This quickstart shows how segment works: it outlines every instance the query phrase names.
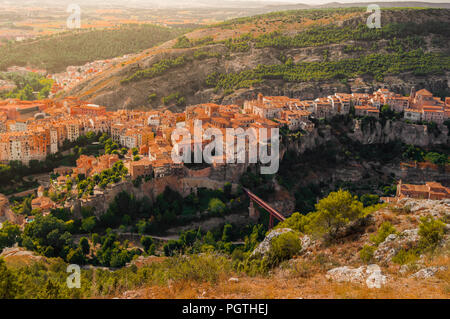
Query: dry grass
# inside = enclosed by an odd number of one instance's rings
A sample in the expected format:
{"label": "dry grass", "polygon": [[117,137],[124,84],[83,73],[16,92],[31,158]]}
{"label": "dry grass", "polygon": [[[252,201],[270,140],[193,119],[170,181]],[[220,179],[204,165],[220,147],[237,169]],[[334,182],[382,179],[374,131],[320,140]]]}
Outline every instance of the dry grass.
{"label": "dry grass", "polygon": [[133,298],[173,298],[178,299],[225,298],[236,299],[240,298],[275,299],[294,299],[299,298],[312,299],[351,299],[355,298],[362,299],[408,299],[412,298],[427,299],[431,298],[446,299],[450,297],[449,291],[450,287],[449,280],[450,272],[446,271],[433,278],[422,280],[395,277],[390,279],[387,285],[380,289],[370,289],[363,285],[347,283],[337,283],[329,281],[321,274],[313,275],[309,278],[296,277],[288,279],[283,276],[272,276],[268,278],[258,277],[241,277],[238,283],[221,281],[214,285],[208,283],[198,284],[190,282],[181,282],[173,283],[168,286],[153,286],[134,292]]}

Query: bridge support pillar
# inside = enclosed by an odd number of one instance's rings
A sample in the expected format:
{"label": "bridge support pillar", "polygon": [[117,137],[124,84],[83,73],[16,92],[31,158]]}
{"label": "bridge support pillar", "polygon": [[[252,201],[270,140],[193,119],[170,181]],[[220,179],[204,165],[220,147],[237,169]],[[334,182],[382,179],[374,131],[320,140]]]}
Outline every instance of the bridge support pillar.
{"label": "bridge support pillar", "polygon": [[259,221],[258,220],[260,216],[259,211],[258,209],[254,207],[254,204],[252,200],[250,200],[249,213],[249,217],[255,221]]}

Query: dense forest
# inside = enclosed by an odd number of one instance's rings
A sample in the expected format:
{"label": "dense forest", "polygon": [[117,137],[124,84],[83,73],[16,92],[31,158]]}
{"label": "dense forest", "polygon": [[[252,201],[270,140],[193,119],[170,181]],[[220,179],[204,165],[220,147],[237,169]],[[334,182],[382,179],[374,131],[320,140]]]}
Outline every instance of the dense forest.
{"label": "dense forest", "polygon": [[187,31],[182,29],[169,28],[145,24],[143,25],[131,24],[129,25],[124,25],[114,29],[71,31],[64,33],[27,41],[10,43],[6,45],[0,46],[0,70],[13,65],[20,65],[18,66],[30,65],[41,68],[53,73],[63,71],[68,65],[82,65],[88,62],[121,56],[125,54],[136,53],[172,39]]}

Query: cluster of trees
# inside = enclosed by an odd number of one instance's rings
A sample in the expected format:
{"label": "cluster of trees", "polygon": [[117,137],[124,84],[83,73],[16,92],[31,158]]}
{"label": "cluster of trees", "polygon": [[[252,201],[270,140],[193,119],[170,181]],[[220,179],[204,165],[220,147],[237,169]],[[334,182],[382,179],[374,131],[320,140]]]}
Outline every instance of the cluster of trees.
{"label": "cluster of trees", "polygon": [[412,145],[405,145],[403,149],[402,157],[406,160],[421,162],[428,161],[434,164],[440,165],[444,165],[450,163],[448,154],[434,151],[430,151],[428,152],[419,147]]}
{"label": "cluster of trees", "polygon": [[[23,74],[11,72],[6,73],[0,73],[0,79],[13,81],[16,85],[15,89],[9,92],[0,95],[2,99],[11,98],[29,101],[30,100],[44,99],[48,97],[51,90],[53,84],[53,80],[39,74],[30,72]],[[36,96],[34,92],[39,92]]]}
{"label": "cluster of trees", "polygon": [[138,81],[144,79],[150,79],[162,74],[168,70],[187,64],[188,59],[183,55],[176,58],[163,59],[158,62],[154,64],[149,68],[144,70],[140,70],[136,72],[130,76],[126,78],[121,80],[121,84],[126,84],[134,81]]}
{"label": "cluster of trees", "polygon": [[81,65],[95,60],[112,58],[126,54],[136,53],[172,39],[184,32],[182,29],[169,28],[146,24],[131,24],[109,29],[85,30],[79,30],[66,32],[27,41],[10,43],[5,45],[0,46],[0,69],[5,69],[10,66],[15,65],[23,66],[28,65],[32,65],[46,70],[52,73],[63,71],[67,66],[74,65]]}
{"label": "cluster of trees", "polygon": [[181,233],[179,240],[169,240],[163,247],[163,251],[166,256],[171,256],[182,253],[189,253],[191,254],[196,253],[220,251],[228,253],[231,253],[236,247],[231,241],[237,233],[233,232],[233,226],[230,224],[225,224],[221,232],[213,232],[209,231],[205,234],[198,230],[189,230]]}
{"label": "cluster of trees", "polygon": [[335,17],[354,12],[364,12],[365,8],[356,7],[351,8],[332,8],[304,10],[287,10],[267,13],[250,17],[244,17],[232,19],[217,24],[217,26],[224,28],[236,27],[242,24],[251,23],[270,23],[273,21],[281,21],[284,23],[292,23],[300,21],[304,19],[319,20],[319,19]]}
{"label": "cluster of trees", "polygon": [[197,39],[190,39],[183,35],[184,36],[178,37],[176,42],[173,48],[188,48],[212,44],[215,42],[214,41],[213,37],[209,36]]}
{"label": "cluster of trees", "polygon": [[250,46],[249,42],[252,38],[251,34],[244,34],[238,38],[234,38],[234,39],[230,38],[224,41],[223,42],[228,49],[232,52],[246,52],[250,50]]}
{"label": "cluster of trees", "polygon": [[[295,36],[287,36],[278,31],[261,35],[254,39],[256,47],[275,47],[281,49],[316,46],[320,46],[335,43],[339,43],[350,40],[363,41],[372,41],[384,39],[393,40],[389,43],[388,48],[400,52],[407,49],[413,49],[419,47],[424,43],[420,35],[427,35],[431,33],[448,36],[450,29],[450,24],[434,21],[427,21],[419,24],[414,22],[400,23],[392,23],[384,25],[380,28],[369,29],[365,24],[361,24],[356,27],[352,26],[348,26],[344,27],[330,24],[330,25],[312,27]],[[359,47],[352,47],[350,52],[354,52],[354,49]],[[398,38],[406,38],[401,40]]]}
{"label": "cluster of trees", "polygon": [[231,90],[242,88],[247,88],[264,80],[281,79],[287,82],[296,82],[315,81],[335,79],[339,79],[343,80],[363,75],[371,75],[378,81],[382,81],[385,75],[392,74],[398,74],[402,72],[411,71],[416,75],[440,74],[446,70],[450,69],[450,58],[441,54],[433,53],[425,53],[421,48],[404,53],[381,54],[381,53],[365,55],[358,58],[336,60],[338,61],[306,62],[295,64],[287,63],[279,65],[259,65],[255,69],[242,71],[243,72],[223,74],[216,72],[209,75],[206,80],[207,85],[216,89]]}
{"label": "cluster of trees", "polygon": [[[48,257],[60,257],[67,262],[82,265],[88,263],[95,265],[111,267],[122,267],[133,258],[133,256],[140,253],[138,249],[128,250],[128,242],[120,243],[116,234],[108,228],[104,236],[100,236],[96,234],[92,235],[91,244],[86,237],[82,237],[77,245],[74,241],[73,235],[84,228],[92,230],[84,221],[89,221],[92,216],[85,219],[80,225],[72,220],[64,221],[53,216],[36,216],[36,219],[31,223],[27,224],[21,236],[13,230],[9,231],[9,238],[15,236],[20,245],[28,249]],[[96,247],[97,243],[101,246],[97,249]],[[12,239],[10,239],[9,244],[11,243]]]}
{"label": "cluster of trees", "polygon": [[80,198],[84,194],[93,194],[94,187],[98,185],[103,189],[105,189],[107,185],[117,183],[123,179],[128,173],[128,169],[124,166],[123,162],[119,160],[120,161],[115,162],[111,168],[103,171],[99,174],[96,174],[90,177],[85,178],[81,177],[78,181],[77,185],[78,195]]}
{"label": "cluster of trees", "polygon": [[167,96],[161,98],[161,103],[164,105],[170,105],[174,104],[178,106],[185,106],[186,104],[186,99],[179,92],[175,92],[173,93],[172,93]]}

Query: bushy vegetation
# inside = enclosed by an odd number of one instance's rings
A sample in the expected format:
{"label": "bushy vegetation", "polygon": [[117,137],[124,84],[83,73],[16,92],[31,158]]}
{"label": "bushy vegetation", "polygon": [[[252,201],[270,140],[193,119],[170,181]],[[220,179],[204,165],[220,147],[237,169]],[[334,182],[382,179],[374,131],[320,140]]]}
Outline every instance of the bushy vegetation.
{"label": "bushy vegetation", "polygon": [[419,225],[419,240],[418,244],[414,247],[409,249],[401,249],[392,259],[393,262],[401,265],[408,264],[412,264],[416,262],[420,257],[424,253],[429,252],[433,252],[440,243],[445,233],[445,223],[438,219],[428,216],[424,217],[421,217]]}
{"label": "bushy vegetation", "polygon": [[173,48],[189,48],[193,47],[202,46],[214,43],[213,37],[205,37],[197,39],[190,39],[183,35],[184,36],[178,37],[176,42]]}
{"label": "bushy vegetation", "polygon": [[182,56],[175,58],[162,59],[158,62],[154,64],[149,68],[144,70],[140,70],[136,72],[130,76],[120,81],[122,84],[126,84],[130,82],[137,81],[144,79],[150,79],[157,76],[162,74],[168,70],[174,68],[184,65],[187,61],[186,57],[182,55]]}
{"label": "bushy vegetation", "polygon": [[344,59],[333,61],[311,62],[304,62],[296,64],[260,65],[254,69],[242,71],[238,73],[231,73],[223,74],[216,72],[209,75],[206,80],[206,84],[217,89],[232,90],[242,88],[248,88],[255,84],[268,80],[281,79],[287,82],[294,82],[317,81],[335,79],[346,79],[363,75],[371,75],[378,81],[383,81],[384,76],[389,75],[393,75],[409,71],[416,75],[420,75],[441,74],[446,70],[450,69],[450,58],[436,53],[425,53],[421,48],[403,53],[382,54],[382,53],[369,54],[358,58]]}
{"label": "bushy vegetation", "polygon": [[[5,99],[10,98],[24,100],[28,101],[33,100],[39,100],[44,99],[48,97],[54,81],[36,73],[29,72],[25,74],[15,73],[7,72],[9,73],[0,73],[0,79],[7,80],[14,82],[16,86],[16,89],[6,93],[0,95],[0,99]],[[38,94],[34,94],[34,92],[39,92]]]}
{"label": "bushy vegetation", "polygon": [[178,92],[173,92],[175,93],[172,93],[167,96],[161,98],[161,103],[164,105],[169,105],[174,104],[178,106],[184,106],[186,105],[186,101],[185,97],[181,96],[182,95]]}
{"label": "bushy vegetation", "polygon": [[370,240],[377,246],[381,243],[391,234],[397,234],[397,231],[393,225],[388,221],[386,221],[381,224],[376,235],[371,235]]}
{"label": "bushy vegetation", "polygon": [[372,262],[374,253],[377,247],[365,244],[359,252],[359,256],[360,258],[363,262],[368,264]]}
{"label": "bushy vegetation", "polygon": [[[427,35],[430,33],[446,35],[450,30],[450,24],[433,21],[428,21],[420,24],[412,22],[404,23],[392,23],[384,25],[380,28],[369,29],[365,24],[361,24],[356,27],[352,26],[348,26],[344,27],[330,24],[331,25],[319,26],[310,28],[295,36],[288,36],[284,35],[280,32],[275,32],[259,36],[255,40],[257,47],[274,47],[283,49],[326,45],[327,44],[338,43],[349,40],[360,41],[373,41],[383,39],[390,39],[389,48],[394,51],[400,52],[404,49],[418,48],[424,41],[417,35]],[[359,47],[352,47],[350,51],[353,52]]]}
{"label": "bushy vegetation", "polygon": [[433,218],[428,216],[429,217],[422,217],[420,220],[419,229],[420,243],[420,247],[424,249],[433,248],[437,246],[442,239],[444,235],[445,231],[445,223],[438,219]]}
{"label": "bushy vegetation", "polygon": [[0,46],[0,70],[16,64],[20,66],[31,65],[41,68],[53,73],[63,71],[68,65],[81,65],[95,60],[112,58],[132,53],[136,53],[154,46],[174,38],[185,31],[183,30],[163,27],[145,24],[131,24],[109,29],[95,30],[79,30],[47,36],[38,39],[11,43]]}
{"label": "bushy vegetation", "polygon": [[298,233],[294,232],[285,232],[280,235],[272,240],[270,249],[267,258],[267,262],[270,268],[279,265],[283,261],[290,259],[300,252],[302,248],[300,239]]}
{"label": "bushy vegetation", "polygon": [[444,165],[450,163],[448,154],[435,151],[426,151],[419,147],[412,145],[406,145],[402,154],[402,156],[405,160],[421,162],[428,161],[434,164],[440,165]]}

